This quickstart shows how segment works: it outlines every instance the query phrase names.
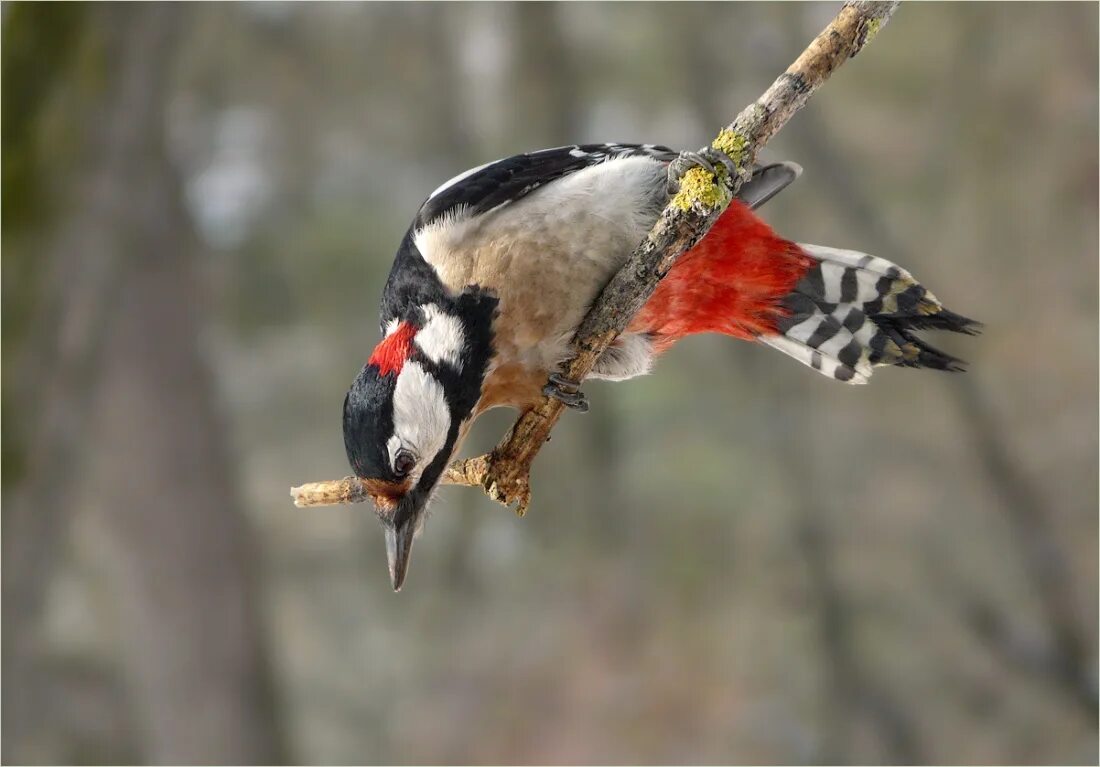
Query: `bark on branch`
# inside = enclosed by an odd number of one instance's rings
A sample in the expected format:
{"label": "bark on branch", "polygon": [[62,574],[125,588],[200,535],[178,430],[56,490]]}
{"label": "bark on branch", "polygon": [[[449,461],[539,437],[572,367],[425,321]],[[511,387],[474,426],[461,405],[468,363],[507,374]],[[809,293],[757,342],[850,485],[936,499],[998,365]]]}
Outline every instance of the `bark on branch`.
{"label": "bark on branch", "polygon": [[[759,151],[837,68],[860,51],[892,16],[898,1],[875,2],[860,0],[846,3],[834,19],[765,93],[719,133],[711,144],[734,159],[738,173],[728,178],[722,168],[718,177],[700,168],[691,168],[682,179],[680,192],[671,200],[649,234],[603,290],[579,328],[573,341],[574,355],[565,367],[567,377],[578,382],[586,377],[601,354],[637,314],[678,258],[704,236],[728,205],[745,179]],[[531,495],[529,477],[533,461],[565,407],[560,401],[548,398],[522,415],[492,453],[455,463],[448,471],[443,482],[481,487],[494,500],[514,507],[521,517],[529,506]],[[349,478],[335,481],[314,483],[291,489],[298,507],[362,501],[367,498],[357,479]]]}

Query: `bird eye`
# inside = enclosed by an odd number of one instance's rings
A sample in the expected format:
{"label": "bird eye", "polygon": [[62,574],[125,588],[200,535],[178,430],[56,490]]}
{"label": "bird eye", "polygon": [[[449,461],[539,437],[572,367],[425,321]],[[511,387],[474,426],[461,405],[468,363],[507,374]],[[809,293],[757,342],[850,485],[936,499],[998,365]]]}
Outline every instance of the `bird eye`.
{"label": "bird eye", "polygon": [[416,458],[412,453],[404,449],[399,449],[394,459],[393,463],[394,473],[399,477],[403,477],[409,473],[416,464]]}

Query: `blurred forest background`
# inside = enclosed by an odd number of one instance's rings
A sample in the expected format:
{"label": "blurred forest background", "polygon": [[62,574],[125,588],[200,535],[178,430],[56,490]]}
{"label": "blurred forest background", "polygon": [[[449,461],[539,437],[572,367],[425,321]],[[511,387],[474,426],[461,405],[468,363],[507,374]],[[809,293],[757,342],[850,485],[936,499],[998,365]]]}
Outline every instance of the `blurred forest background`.
{"label": "blurred forest background", "polygon": [[[865,250],[905,264],[952,308],[986,322],[985,335],[942,342],[972,364],[966,376],[883,369],[868,387],[840,386],[769,350],[712,337],[684,342],[644,381],[586,386],[594,411],[565,417],[536,464],[533,512],[520,520],[468,488],[441,491],[402,594],[390,591],[381,532],[369,507],[295,510],[288,486],[347,473],[339,422],[343,392],[377,340],[377,301],[397,243],[426,193],[459,170],[517,152],[566,143],[613,140],[698,148],[772,81],[835,13],[840,4],[15,4],[3,5],[3,761],[8,762],[820,762],[1093,763],[1097,762],[1097,6],[1093,4],[905,4],[879,38],[840,72],[771,144],[772,155],[802,162],[806,175],[763,211],[791,239]],[[491,445],[513,419],[503,411],[483,420],[468,452]]]}

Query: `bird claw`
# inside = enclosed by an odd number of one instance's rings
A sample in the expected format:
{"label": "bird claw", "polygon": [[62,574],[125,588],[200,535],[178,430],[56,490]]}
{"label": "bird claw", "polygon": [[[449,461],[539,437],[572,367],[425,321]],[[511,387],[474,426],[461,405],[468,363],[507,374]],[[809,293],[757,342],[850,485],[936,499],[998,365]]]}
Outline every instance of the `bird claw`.
{"label": "bird claw", "polygon": [[687,171],[694,167],[699,167],[717,178],[718,174],[717,166],[725,167],[729,178],[737,174],[737,165],[726,153],[708,145],[697,152],[687,151],[681,152],[677,158],[668,164],[668,189],[670,194],[676,194],[680,188],[680,180]]}
{"label": "bird claw", "polygon": [[582,413],[589,411],[589,403],[584,393],[579,390],[580,383],[571,380],[558,373],[552,373],[549,377],[549,382],[541,389],[544,395],[561,401],[565,406]]}

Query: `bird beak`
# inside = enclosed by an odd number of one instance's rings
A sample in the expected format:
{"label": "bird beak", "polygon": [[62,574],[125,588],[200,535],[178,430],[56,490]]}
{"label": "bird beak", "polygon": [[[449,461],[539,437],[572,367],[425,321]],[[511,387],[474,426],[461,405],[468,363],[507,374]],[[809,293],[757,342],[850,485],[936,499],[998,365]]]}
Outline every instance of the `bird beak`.
{"label": "bird beak", "polygon": [[396,528],[385,527],[385,536],[389,569],[393,588],[395,592],[400,590],[406,577],[410,559],[410,554],[416,529],[415,520],[409,519],[400,526]]}

